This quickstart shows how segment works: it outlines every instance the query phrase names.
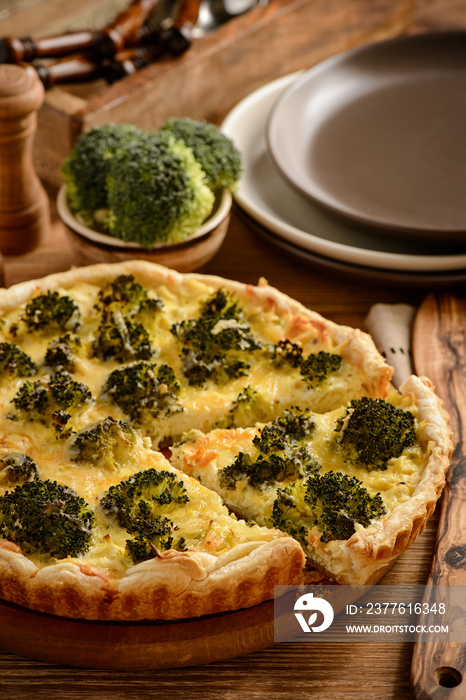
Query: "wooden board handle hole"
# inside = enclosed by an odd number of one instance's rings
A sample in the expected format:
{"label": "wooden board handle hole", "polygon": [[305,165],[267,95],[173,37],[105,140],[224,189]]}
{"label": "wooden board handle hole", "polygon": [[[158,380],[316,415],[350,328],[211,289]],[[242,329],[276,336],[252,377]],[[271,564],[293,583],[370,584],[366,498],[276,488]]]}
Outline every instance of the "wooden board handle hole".
{"label": "wooden board handle hole", "polygon": [[447,688],[456,688],[462,683],[463,679],[462,674],[458,670],[451,667],[445,667],[441,667],[436,670],[435,675],[437,681],[440,686]]}

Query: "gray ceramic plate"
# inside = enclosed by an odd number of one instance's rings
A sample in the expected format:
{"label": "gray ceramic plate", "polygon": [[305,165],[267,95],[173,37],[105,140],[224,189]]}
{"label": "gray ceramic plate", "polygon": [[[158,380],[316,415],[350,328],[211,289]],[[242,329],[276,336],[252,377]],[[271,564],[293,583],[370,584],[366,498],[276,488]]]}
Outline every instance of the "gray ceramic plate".
{"label": "gray ceramic plate", "polygon": [[338,55],[315,66],[301,75],[279,98],[271,112],[267,127],[267,141],[269,152],[281,173],[295,188],[314,202],[357,224],[400,234],[459,241],[466,238],[466,31],[454,31],[399,38],[373,44]]}

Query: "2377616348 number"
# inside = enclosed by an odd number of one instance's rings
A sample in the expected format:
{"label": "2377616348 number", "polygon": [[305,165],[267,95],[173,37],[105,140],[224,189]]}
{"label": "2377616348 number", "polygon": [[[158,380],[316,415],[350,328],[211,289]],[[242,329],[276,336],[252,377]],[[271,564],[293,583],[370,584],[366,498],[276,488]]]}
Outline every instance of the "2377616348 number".
{"label": "2377616348 number", "polygon": [[[393,602],[387,603],[375,602],[377,603],[367,602],[364,607],[359,609],[359,613],[364,613],[369,615],[404,614],[410,615],[415,614],[445,614],[446,610],[445,603],[433,603],[423,602],[409,603]],[[347,606],[347,613],[352,615],[352,607],[354,611],[355,606]]]}

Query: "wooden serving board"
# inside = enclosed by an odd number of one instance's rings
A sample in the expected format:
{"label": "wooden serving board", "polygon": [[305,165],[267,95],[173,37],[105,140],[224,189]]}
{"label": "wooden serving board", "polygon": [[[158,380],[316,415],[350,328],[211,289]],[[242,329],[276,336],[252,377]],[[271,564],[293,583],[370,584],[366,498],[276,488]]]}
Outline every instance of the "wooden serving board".
{"label": "wooden serving board", "polygon": [[[193,619],[176,621],[104,622],[67,619],[29,610],[23,607],[0,600],[0,649],[34,659],[71,666],[101,669],[144,670],[199,665],[243,655],[266,648],[274,642],[274,601],[267,601],[251,608]],[[332,606],[337,613],[348,601],[347,593],[340,599],[338,590],[343,588],[335,584],[335,593],[332,597]],[[305,582],[332,585],[331,581],[317,574],[310,574]],[[282,625],[282,633],[286,633],[287,627]]]}
{"label": "wooden serving board", "polygon": [[[430,294],[420,306],[414,323],[413,340],[413,354],[416,373],[430,378],[449,413],[455,447],[442,500],[436,546],[428,586],[465,586],[462,602],[453,619],[464,619],[466,614],[466,373],[466,298],[446,293]],[[416,697],[420,700],[463,700],[466,696],[466,644],[433,642],[415,644],[412,666],[412,681]]]}

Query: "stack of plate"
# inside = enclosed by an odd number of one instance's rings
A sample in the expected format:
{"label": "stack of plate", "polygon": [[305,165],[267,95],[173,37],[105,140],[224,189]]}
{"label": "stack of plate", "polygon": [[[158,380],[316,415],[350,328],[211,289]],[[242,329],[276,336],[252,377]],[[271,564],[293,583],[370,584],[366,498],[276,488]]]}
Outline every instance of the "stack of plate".
{"label": "stack of plate", "polygon": [[244,173],[235,199],[247,222],[267,239],[304,260],[335,270],[374,279],[424,285],[448,285],[466,281],[466,64],[466,32],[457,31],[405,37],[373,44],[332,57],[307,71],[282,77],[260,88],[240,102],[223,121],[222,129],[243,153]]}

